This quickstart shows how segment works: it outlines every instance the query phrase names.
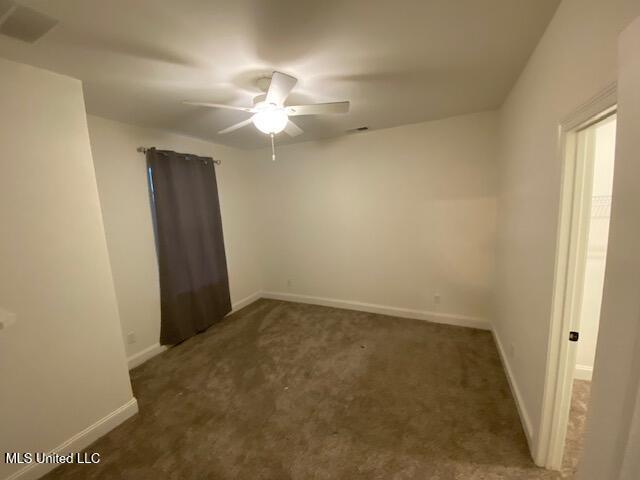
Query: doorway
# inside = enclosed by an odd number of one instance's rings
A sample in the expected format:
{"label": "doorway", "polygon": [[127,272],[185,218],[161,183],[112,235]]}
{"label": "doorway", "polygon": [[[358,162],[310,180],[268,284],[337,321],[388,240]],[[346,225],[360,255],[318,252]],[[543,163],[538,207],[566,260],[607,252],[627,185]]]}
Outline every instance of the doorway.
{"label": "doorway", "polygon": [[616,114],[614,85],[578,111],[561,126],[560,144],[562,148],[563,176],[552,315],[549,342],[547,368],[541,425],[535,453],[540,465],[571,475],[577,468],[582,450],[598,331],[606,258],[615,150]]}
{"label": "doorway", "polygon": [[577,132],[577,141],[578,160],[584,161],[586,176],[584,190],[587,217],[585,221],[586,246],[582,260],[583,265],[578,273],[582,273],[582,279],[577,280],[581,295],[575,310],[576,323],[574,331],[578,333],[573,381],[571,387],[570,406],[562,465],[562,471],[575,476],[582,453],[590,395],[592,375],[595,358],[603,291],[612,196],[615,151],[616,115],[614,113]]}

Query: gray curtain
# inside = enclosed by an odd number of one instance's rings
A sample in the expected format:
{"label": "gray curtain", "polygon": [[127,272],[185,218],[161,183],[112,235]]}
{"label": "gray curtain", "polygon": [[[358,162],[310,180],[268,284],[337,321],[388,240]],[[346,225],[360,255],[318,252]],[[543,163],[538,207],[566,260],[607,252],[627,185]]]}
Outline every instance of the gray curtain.
{"label": "gray curtain", "polygon": [[154,215],[159,266],[161,298],[161,328],[160,343],[164,345],[178,343],[204,330],[224,317],[231,309],[227,268],[214,163],[212,159],[151,148],[147,152],[147,158]]}

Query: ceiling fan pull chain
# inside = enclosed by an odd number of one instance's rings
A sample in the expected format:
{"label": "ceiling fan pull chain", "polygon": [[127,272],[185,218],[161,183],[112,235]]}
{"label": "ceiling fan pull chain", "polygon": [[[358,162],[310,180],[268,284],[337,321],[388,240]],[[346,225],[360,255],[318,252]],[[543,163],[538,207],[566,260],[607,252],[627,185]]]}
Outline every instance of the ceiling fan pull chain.
{"label": "ceiling fan pull chain", "polygon": [[271,140],[272,154],[272,161],[275,161],[276,158],[275,153],[274,133],[271,133],[270,136]]}

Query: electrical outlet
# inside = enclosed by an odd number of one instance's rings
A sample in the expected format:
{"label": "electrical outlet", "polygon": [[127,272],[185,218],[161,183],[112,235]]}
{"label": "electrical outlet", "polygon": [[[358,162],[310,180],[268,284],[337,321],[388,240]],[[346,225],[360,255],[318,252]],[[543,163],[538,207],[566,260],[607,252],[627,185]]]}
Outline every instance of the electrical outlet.
{"label": "electrical outlet", "polygon": [[136,342],[136,336],[134,331],[130,331],[127,335],[127,342],[128,344],[132,344]]}
{"label": "electrical outlet", "polygon": [[292,281],[291,279],[287,279],[287,287],[289,290],[292,286]]}
{"label": "electrical outlet", "polygon": [[515,347],[513,343],[509,343],[508,347],[507,348],[507,354],[510,359],[514,359],[515,357]]}
{"label": "electrical outlet", "polygon": [[440,294],[434,294],[433,297],[433,301],[434,305],[440,305],[441,301],[441,297]]}

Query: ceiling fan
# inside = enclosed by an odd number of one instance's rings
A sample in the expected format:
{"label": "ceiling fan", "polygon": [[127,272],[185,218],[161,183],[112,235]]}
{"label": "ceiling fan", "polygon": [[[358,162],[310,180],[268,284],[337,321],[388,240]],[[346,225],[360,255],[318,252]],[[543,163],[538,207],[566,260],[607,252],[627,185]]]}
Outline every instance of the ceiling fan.
{"label": "ceiling fan", "polygon": [[[273,149],[274,135],[283,131],[292,137],[302,134],[303,130],[296,125],[289,117],[305,115],[334,114],[347,113],[350,105],[349,101],[291,106],[285,106],[284,103],[297,82],[296,78],[274,70],[271,78],[261,79],[264,83],[263,88],[267,93],[256,96],[253,101],[253,107],[245,107],[197,101],[184,101],[183,104],[235,110],[251,113],[252,117],[219,131],[218,134],[225,134],[236,130],[252,123],[261,132],[270,135]],[[272,158],[275,159],[275,152]]]}

